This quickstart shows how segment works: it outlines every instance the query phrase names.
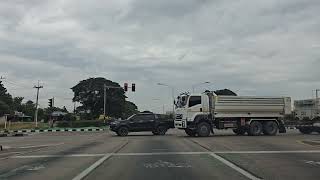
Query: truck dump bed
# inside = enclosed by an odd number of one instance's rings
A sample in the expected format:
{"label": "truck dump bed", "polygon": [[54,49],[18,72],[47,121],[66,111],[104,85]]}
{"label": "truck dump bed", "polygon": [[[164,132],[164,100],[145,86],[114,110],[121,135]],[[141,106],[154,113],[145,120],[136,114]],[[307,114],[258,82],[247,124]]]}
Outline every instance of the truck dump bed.
{"label": "truck dump bed", "polygon": [[320,117],[320,99],[318,98],[319,99],[314,99],[298,100],[294,101],[295,112],[295,116],[300,120],[307,119],[311,120],[315,118]]}
{"label": "truck dump bed", "polygon": [[291,114],[291,97],[269,97],[247,96],[214,96],[213,99],[213,109],[215,117],[219,118],[220,117],[263,117],[267,118],[274,117],[282,117],[286,114]]}

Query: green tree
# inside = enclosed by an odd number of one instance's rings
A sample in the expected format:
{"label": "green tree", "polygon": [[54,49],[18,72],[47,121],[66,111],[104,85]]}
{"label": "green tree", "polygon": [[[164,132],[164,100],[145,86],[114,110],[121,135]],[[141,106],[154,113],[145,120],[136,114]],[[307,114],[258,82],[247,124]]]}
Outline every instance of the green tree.
{"label": "green tree", "polygon": [[125,101],[124,110],[122,117],[123,118],[125,119],[129,117],[134,114],[138,113],[138,108],[134,103],[129,101]]}
{"label": "green tree", "polygon": [[97,78],[91,78],[84,80],[80,81],[77,85],[71,88],[74,93],[73,102],[80,102],[82,105],[77,108],[78,111],[90,112],[90,117],[95,118],[102,114],[103,114],[104,100],[104,85],[108,86],[117,87],[115,88],[107,88],[106,93],[106,115],[116,117],[121,117],[124,109],[125,101],[126,96],[124,91],[118,83],[108,80],[104,78],[99,77]]}
{"label": "green tree", "polygon": [[1,80],[0,83],[0,116],[1,116],[7,113],[12,113],[12,111],[10,107],[12,106],[12,96],[8,93],[6,88],[3,85]]}
{"label": "green tree", "polygon": [[214,91],[216,95],[220,95],[231,96],[237,96],[237,94],[232,91],[228,89],[221,89],[223,90],[218,90]]}
{"label": "green tree", "polygon": [[2,115],[9,113],[10,111],[10,109],[8,105],[2,101],[0,99],[0,116],[4,116]]}
{"label": "green tree", "polygon": [[23,107],[22,102],[24,98],[25,97],[14,97],[13,99],[12,108],[13,110],[21,112],[23,111]]}
{"label": "green tree", "polygon": [[21,106],[23,106],[22,111],[25,115],[29,116],[34,117],[35,109],[36,109],[35,105],[33,101],[30,100],[28,101],[24,104]]}

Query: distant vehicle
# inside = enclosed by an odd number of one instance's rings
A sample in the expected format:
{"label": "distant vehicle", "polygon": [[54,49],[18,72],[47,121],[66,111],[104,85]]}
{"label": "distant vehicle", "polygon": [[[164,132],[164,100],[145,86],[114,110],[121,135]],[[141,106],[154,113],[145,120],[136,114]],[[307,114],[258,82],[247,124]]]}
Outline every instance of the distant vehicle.
{"label": "distant vehicle", "polygon": [[129,132],[137,132],[150,131],[155,135],[165,135],[168,129],[173,128],[174,128],[174,121],[166,118],[163,118],[162,115],[156,114],[149,112],[145,112],[133,115],[127,119],[125,120],[120,120],[112,122],[111,121],[110,127],[111,131],[115,132],[119,136],[127,136]]}
{"label": "distant vehicle", "polygon": [[275,135],[278,133],[285,133],[286,131],[283,119],[285,115],[291,114],[291,97],[272,97],[238,96],[219,96],[212,92],[207,91],[201,94],[194,94],[190,95],[186,94],[184,96],[178,97],[175,121],[174,123],[176,128],[185,130],[186,134],[190,136],[198,136],[203,137],[208,136],[212,133],[214,128],[219,129],[233,129],[234,133],[241,135],[248,133],[249,135],[256,136],[261,134],[270,135]]}
{"label": "distant vehicle", "polygon": [[320,100],[318,97],[315,99],[298,100],[294,101],[294,114],[296,119],[298,123],[295,127],[302,133],[305,134],[310,134],[313,132],[319,132],[320,134]]}

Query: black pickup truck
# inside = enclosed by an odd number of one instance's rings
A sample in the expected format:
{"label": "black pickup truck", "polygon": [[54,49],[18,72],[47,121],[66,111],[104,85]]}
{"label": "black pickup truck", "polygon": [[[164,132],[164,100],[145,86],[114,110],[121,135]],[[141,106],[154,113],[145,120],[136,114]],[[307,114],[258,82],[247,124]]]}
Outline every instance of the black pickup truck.
{"label": "black pickup truck", "polygon": [[170,128],[174,128],[174,121],[167,118],[162,117],[161,115],[148,112],[147,112],[136,114],[132,116],[125,120],[121,120],[112,122],[110,126],[111,131],[116,132],[118,136],[127,136],[129,132],[135,132],[150,131],[155,135],[165,135],[168,129]]}

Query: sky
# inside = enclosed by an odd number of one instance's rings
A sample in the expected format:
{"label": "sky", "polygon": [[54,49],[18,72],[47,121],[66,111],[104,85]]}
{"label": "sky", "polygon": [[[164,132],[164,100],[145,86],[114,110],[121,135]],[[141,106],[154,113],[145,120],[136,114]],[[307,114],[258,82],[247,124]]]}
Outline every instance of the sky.
{"label": "sky", "polygon": [[45,87],[40,90],[40,107],[47,107],[49,98],[55,97],[55,106],[66,106],[69,110],[73,109],[72,97],[73,93],[70,88],[82,80],[91,77],[103,77],[119,83],[136,83],[136,92],[127,92],[127,98],[138,106],[140,110],[148,110],[159,112],[171,110],[172,98],[171,88],[157,85],[157,83],[164,83],[174,88],[175,95],[187,91],[192,91],[192,86],[207,81],[211,83],[196,86],[195,91],[200,93],[206,89],[212,90],[228,88],[240,95],[287,96],[293,99],[311,98],[316,88],[320,88],[320,0],[314,0],[196,0],[53,0],[0,0],[0,75],[6,78],[4,84],[13,96],[22,96],[35,102],[36,91],[33,87],[38,81]]}

